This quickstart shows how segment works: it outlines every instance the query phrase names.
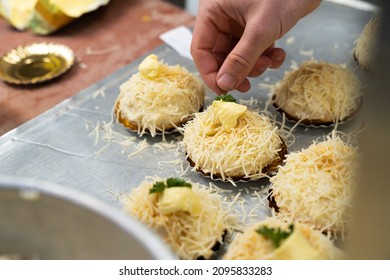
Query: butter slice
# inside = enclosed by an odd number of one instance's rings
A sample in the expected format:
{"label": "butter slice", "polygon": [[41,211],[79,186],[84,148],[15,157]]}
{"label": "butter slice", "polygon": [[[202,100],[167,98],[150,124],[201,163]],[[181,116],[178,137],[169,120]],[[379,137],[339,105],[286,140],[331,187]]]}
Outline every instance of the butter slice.
{"label": "butter slice", "polygon": [[240,117],[246,112],[247,108],[248,107],[234,102],[227,102],[219,100],[215,100],[214,102],[213,100],[212,106],[214,109],[219,121],[225,129],[225,130],[229,130],[237,126],[237,122]]}
{"label": "butter slice", "polygon": [[183,211],[188,212],[192,214],[197,214],[201,212],[201,205],[200,198],[195,194],[191,188],[185,187],[172,187],[170,188],[166,188],[161,195],[157,204],[159,208],[164,214],[168,214],[173,213],[179,211]]}
{"label": "butter slice", "polygon": [[139,72],[145,77],[151,79],[153,79],[159,76],[164,71],[165,71],[167,66],[158,60],[158,57],[154,54],[152,54],[148,56],[140,63],[139,68]]}
{"label": "butter slice", "polygon": [[303,233],[301,227],[295,223],[294,230],[291,234],[267,259],[276,260],[316,260],[321,259],[321,253],[313,247],[311,243]]}

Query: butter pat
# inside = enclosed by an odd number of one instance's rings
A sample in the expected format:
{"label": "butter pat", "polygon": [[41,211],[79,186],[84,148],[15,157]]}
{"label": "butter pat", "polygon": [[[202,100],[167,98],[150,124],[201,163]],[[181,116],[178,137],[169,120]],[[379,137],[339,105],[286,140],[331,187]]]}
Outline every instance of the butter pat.
{"label": "butter pat", "polygon": [[229,102],[221,101],[215,100],[217,101],[213,101],[212,106],[213,107],[218,119],[222,125],[225,129],[225,130],[229,130],[237,126],[237,122],[240,117],[245,114],[247,108],[248,107],[234,102]]}
{"label": "butter pat", "polygon": [[307,238],[303,233],[301,228],[299,225],[295,225],[294,230],[291,235],[267,258],[273,260],[316,260],[321,259],[321,255],[319,251],[315,249]]}
{"label": "butter pat", "polygon": [[139,68],[139,72],[145,77],[149,79],[153,79],[159,76],[165,70],[167,66],[162,63],[163,62],[158,61],[158,57],[154,54],[152,54],[148,56],[140,63]]}
{"label": "butter pat", "polygon": [[195,194],[191,188],[185,187],[172,187],[170,188],[166,188],[161,195],[157,204],[159,208],[164,214],[168,214],[173,213],[179,211],[183,211],[188,212],[192,214],[197,214],[201,212],[201,205],[200,198]]}

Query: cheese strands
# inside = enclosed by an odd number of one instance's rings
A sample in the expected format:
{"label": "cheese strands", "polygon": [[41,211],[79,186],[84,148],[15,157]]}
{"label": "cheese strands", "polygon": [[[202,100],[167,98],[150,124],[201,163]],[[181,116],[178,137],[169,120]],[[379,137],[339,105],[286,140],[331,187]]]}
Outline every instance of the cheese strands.
{"label": "cheese strands", "polygon": [[174,187],[168,188],[161,192],[150,193],[150,191],[157,182],[165,182],[165,179],[157,177],[147,177],[138,187],[133,189],[123,200],[124,208],[131,216],[146,224],[160,234],[165,241],[169,244],[181,259],[185,259],[210,258],[214,253],[213,248],[217,243],[222,244],[225,233],[230,233],[238,224],[235,215],[228,213],[228,204],[223,202],[221,195],[206,186],[197,183],[189,182],[192,186],[191,189],[184,187]]}
{"label": "cheese strands", "polygon": [[311,225],[318,230],[328,233],[333,236],[343,236],[348,232],[348,228],[350,221],[350,212],[353,194],[357,178],[357,161],[358,159],[356,150],[345,143],[338,136],[333,136],[322,142],[318,143],[314,143],[306,149],[296,152],[290,153],[276,175],[270,179],[271,184],[270,189],[273,197],[278,208],[277,216],[283,219],[292,220]]}
{"label": "cheese strands", "polygon": [[[195,114],[195,118],[185,125],[183,142],[188,160],[196,170],[215,179],[219,178],[225,181],[245,179],[254,180],[264,177],[276,169],[276,167],[282,160],[286,151],[286,147],[280,136],[278,127],[271,123],[270,119],[267,117],[243,108],[245,106],[230,102],[218,101],[214,101],[213,105],[208,107],[206,111]],[[225,106],[229,103],[233,105]]]}
{"label": "cheese strands", "polygon": [[372,70],[377,46],[377,40],[379,29],[380,19],[380,15],[374,15],[370,20],[365,26],[362,32],[357,39],[355,43],[354,57],[359,66],[363,69],[367,71]]}
{"label": "cheese strands", "polygon": [[147,132],[154,136],[158,133],[162,133],[170,131],[186,122],[190,118],[192,114],[199,111],[203,106],[205,91],[202,83],[198,78],[183,67],[178,65],[174,66],[169,66],[158,60],[157,56],[152,54],[145,58],[139,66],[139,72],[135,74],[127,81],[120,86],[120,93],[117,99],[115,107],[116,114],[118,119],[122,124],[141,135]]}
{"label": "cheese strands", "polygon": [[[319,231],[316,230],[309,226],[299,223],[288,223],[274,217],[269,217],[262,221],[248,226],[243,233],[239,233],[229,246],[227,252],[222,258],[228,260],[253,260],[257,259],[280,260],[289,260],[342,259],[344,255],[341,250],[334,246],[333,242]],[[269,231],[290,233],[287,237],[281,240],[279,247],[275,246],[271,239],[266,235],[259,233],[260,228],[265,228]]]}
{"label": "cheese strands", "polygon": [[353,73],[340,65],[325,62],[305,61],[299,68],[286,73],[284,77],[276,86],[273,93],[273,102],[275,107],[280,111],[286,114],[288,118],[304,124],[311,125],[330,124],[345,121],[353,116],[358,110],[361,103],[361,96],[360,83]]}

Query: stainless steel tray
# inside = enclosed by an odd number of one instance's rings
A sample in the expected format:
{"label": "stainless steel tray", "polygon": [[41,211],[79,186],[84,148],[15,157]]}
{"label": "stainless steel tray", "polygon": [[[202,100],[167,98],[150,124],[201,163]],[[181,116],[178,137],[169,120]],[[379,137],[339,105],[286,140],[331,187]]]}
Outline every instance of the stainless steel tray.
{"label": "stainless steel tray", "polygon": [[[185,171],[188,166],[183,152],[178,148],[182,136],[178,133],[173,133],[166,136],[164,148],[161,136],[153,138],[149,136],[140,137],[117,124],[112,124],[113,140],[127,141],[128,147],[104,139],[103,124],[111,121],[113,117],[112,109],[119,92],[119,86],[137,71],[138,64],[145,57],[141,58],[34,119],[4,135],[0,139],[0,174],[35,178],[56,183],[89,194],[117,207],[122,207],[118,196],[122,193],[128,193],[131,188],[138,186],[145,176],[156,175],[163,177],[181,176],[208,185],[210,181],[225,191],[223,194],[228,202],[233,204],[245,223],[261,220],[271,213],[264,195],[268,184],[267,179],[233,185],[229,183],[214,181],[190,170]],[[252,108],[264,109],[269,90],[263,84],[272,84],[280,80],[291,65],[298,64],[312,57],[317,60],[339,63],[345,63],[364,80],[365,76],[355,65],[352,55],[355,40],[372,14],[372,11],[358,9],[324,1],[320,8],[299,22],[278,44],[287,50],[287,60],[281,69],[267,71],[262,77],[252,80],[252,90],[245,94],[235,92],[231,93],[238,99],[254,100]],[[333,127],[314,128],[310,127],[297,127],[293,132],[296,140],[287,150],[292,151],[306,147],[314,140],[322,137],[332,131]],[[195,72],[194,62],[180,56],[167,46],[163,45],[152,51],[169,64],[180,64]],[[355,130],[361,122],[356,118],[339,126],[339,130],[346,132]],[[213,100],[214,94],[207,91],[207,106]],[[270,112],[280,120],[280,116],[271,105]],[[294,123],[287,122],[287,126],[292,127]],[[129,157],[134,152],[138,153]]]}

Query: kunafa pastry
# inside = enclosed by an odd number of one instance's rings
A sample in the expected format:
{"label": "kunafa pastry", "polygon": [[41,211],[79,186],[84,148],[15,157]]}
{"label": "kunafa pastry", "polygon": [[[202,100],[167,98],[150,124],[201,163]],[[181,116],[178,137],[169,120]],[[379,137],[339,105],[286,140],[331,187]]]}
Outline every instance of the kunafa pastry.
{"label": "kunafa pastry", "polygon": [[308,125],[319,125],[323,124],[327,125],[340,122],[345,121],[355,115],[359,109],[362,101],[360,83],[352,72],[340,65],[326,62],[306,61],[298,68],[286,73],[284,77],[275,87],[272,97],[273,103],[277,110],[285,114],[290,119]]}
{"label": "kunafa pastry", "polygon": [[180,65],[170,66],[159,60],[157,56],[152,54],[146,57],[139,66],[139,71],[120,86],[120,92],[115,105],[115,110],[118,121],[131,130],[137,132],[140,136],[147,132],[154,136],[158,133],[162,133],[170,131],[180,126],[188,120],[189,120],[192,114],[199,111],[203,106],[205,92],[203,84],[196,76]]}
{"label": "kunafa pastry", "polygon": [[224,235],[231,232],[236,225],[236,219],[234,215],[229,213],[227,207],[223,202],[221,195],[209,188],[200,184],[188,181],[178,178],[170,178],[164,179],[156,177],[148,177],[138,187],[133,189],[123,200],[125,210],[133,217],[144,223],[159,233],[162,237],[173,249],[181,259],[196,259],[200,258],[209,259],[214,253],[214,245],[223,243]]}
{"label": "kunafa pastry", "polygon": [[357,179],[358,157],[357,151],[337,136],[329,136],[326,141],[314,143],[307,148],[297,152],[293,152],[287,155],[284,163],[279,169],[277,174],[270,179],[271,184],[270,186],[271,196],[276,205],[277,215],[281,219],[297,221],[303,223],[311,225],[316,229],[334,236],[344,236],[349,232],[350,212],[352,205],[352,198]]}
{"label": "kunafa pastry", "polygon": [[253,260],[257,259],[278,260],[316,260],[341,259],[345,256],[342,251],[336,247],[330,239],[319,231],[307,225],[296,222],[289,223],[274,217],[269,217],[262,221],[249,226],[233,240],[223,258],[230,260]]}
{"label": "kunafa pastry", "polygon": [[231,97],[226,99],[216,100],[204,112],[196,113],[194,119],[187,123],[184,128],[184,132],[183,143],[187,158],[194,169],[214,179],[219,178],[225,181],[252,180],[261,178],[274,172],[282,161],[287,149],[285,144],[280,136],[278,127],[272,123],[268,117],[249,110],[246,106],[236,103]]}

